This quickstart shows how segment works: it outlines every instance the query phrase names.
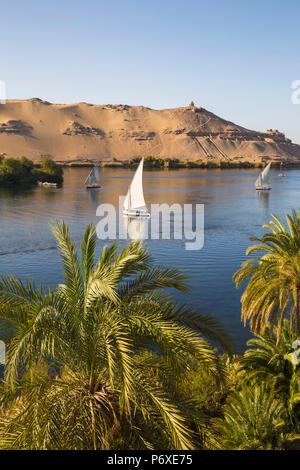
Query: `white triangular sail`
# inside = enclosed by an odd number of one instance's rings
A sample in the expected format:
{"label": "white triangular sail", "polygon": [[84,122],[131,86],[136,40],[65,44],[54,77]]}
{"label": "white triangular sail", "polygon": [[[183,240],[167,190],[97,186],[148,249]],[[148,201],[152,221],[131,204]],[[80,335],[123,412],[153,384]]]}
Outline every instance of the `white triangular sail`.
{"label": "white triangular sail", "polygon": [[256,187],[259,186],[267,185],[269,182],[268,178],[271,166],[271,162],[270,162],[259,175],[256,181],[255,180],[255,185]]}
{"label": "white triangular sail", "polygon": [[144,199],[143,190],[142,180],[143,166],[144,159],[142,159],[139,164],[131,183],[126,196],[123,204],[124,210],[146,209],[146,204]]}
{"label": "white triangular sail", "polygon": [[265,168],[262,172],[261,174],[262,184],[267,184],[269,182],[268,178],[271,166],[271,161]]}
{"label": "white triangular sail", "polygon": [[85,182],[85,185],[91,185],[99,182],[99,178],[98,167],[93,167],[93,168],[89,174]]}
{"label": "white triangular sail", "polygon": [[262,182],[261,175],[260,173],[256,181],[255,182],[255,186],[262,186]]}

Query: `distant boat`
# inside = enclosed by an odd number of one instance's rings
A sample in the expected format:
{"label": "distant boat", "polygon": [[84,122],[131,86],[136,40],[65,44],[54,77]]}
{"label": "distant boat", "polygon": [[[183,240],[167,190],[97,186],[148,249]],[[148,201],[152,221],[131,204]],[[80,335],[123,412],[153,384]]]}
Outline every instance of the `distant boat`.
{"label": "distant boat", "polygon": [[256,190],[270,190],[271,188],[270,183],[269,185],[269,180],[268,178],[271,166],[271,162],[270,162],[259,175],[255,183]]}
{"label": "distant boat", "polygon": [[285,175],[282,171],[283,164],[281,161],[280,166],[280,173],[277,175],[280,177],[286,177],[286,173]]}
{"label": "distant boat", "polygon": [[88,176],[85,182],[86,188],[89,189],[97,188],[101,188],[101,184],[100,186],[99,181],[100,180],[98,170],[98,166],[95,166],[91,171]]}
{"label": "distant boat", "polygon": [[150,214],[146,206],[143,193],[142,177],[143,171],[143,165],[144,159],[142,159],[139,164],[131,183],[124,201],[123,206],[123,215],[126,217],[150,217]]}
{"label": "distant boat", "polygon": [[40,186],[47,187],[54,187],[56,188],[58,186],[57,183],[43,182],[38,181],[38,185]]}

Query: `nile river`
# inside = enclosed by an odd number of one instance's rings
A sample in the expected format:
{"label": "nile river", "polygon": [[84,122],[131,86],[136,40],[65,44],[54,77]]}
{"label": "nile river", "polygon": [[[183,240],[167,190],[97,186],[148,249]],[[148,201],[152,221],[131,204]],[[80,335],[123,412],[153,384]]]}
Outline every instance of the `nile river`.
{"label": "nile river", "polygon": [[[237,291],[232,281],[232,276],[245,258],[245,251],[250,243],[249,238],[262,233],[262,224],[269,221],[271,213],[282,216],[293,208],[298,209],[300,205],[300,170],[286,171],[287,178],[278,178],[278,169],[271,172],[272,191],[265,193],[256,193],[254,184],[258,171],[234,170],[164,170],[160,171],[144,171],[144,191],[147,205],[154,203],[205,204],[205,238],[203,250],[187,252],[184,240],[145,240],[158,264],[182,266],[191,277],[194,289],[186,298],[183,294],[176,294],[176,299],[187,302],[200,311],[213,314],[223,323],[236,340],[237,350],[244,349],[246,340],[250,337],[249,330],[240,324],[240,298],[241,292]],[[87,224],[91,222],[97,223],[96,208],[100,203],[110,203],[118,206],[118,195],[125,195],[133,174],[132,170],[120,169],[102,169],[102,190],[87,191],[83,185],[90,168],[65,169],[65,179],[63,187],[57,189],[36,187],[19,189],[15,188],[0,188],[0,272],[13,273],[23,278],[27,276],[52,287],[62,281],[62,272],[54,238],[48,225],[56,219],[64,219],[69,225],[75,240],[79,241]],[[98,250],[107,242],[99,240]]]}

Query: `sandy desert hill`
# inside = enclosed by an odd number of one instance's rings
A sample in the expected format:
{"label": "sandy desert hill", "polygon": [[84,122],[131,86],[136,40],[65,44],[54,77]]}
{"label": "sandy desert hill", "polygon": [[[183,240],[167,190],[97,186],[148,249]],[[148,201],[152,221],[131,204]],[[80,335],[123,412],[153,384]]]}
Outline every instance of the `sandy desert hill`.
{"label": "sandy desert hill", "polygon": [[0,154],[19,157],[24,155],[38,162],[45,155],[51,156],[57,161],[75,161],[96,160],[100,161],[125,160],[138,156],[175,157],[181,160],[224,161],[249,161],[256,162],[262,159],[285,160],[294,163],[300,162],[300,145],[294,144],[282,133],[276,130],[270,130],[263,133],[247,129],[225,120],[200,107],[190,106],[171,109],[155,110],[141,106],[113,105],[94,105],[86,103],[64,104],[54,104],[35,98],[27,100],[10,100],[0,106]]}

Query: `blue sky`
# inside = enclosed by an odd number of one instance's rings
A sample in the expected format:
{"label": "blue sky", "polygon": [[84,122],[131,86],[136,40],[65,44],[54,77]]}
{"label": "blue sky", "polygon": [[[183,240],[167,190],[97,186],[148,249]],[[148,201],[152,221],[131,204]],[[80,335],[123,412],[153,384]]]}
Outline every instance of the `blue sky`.
{"label": "blue sky", "polygon": [[37,97],[58,103],[85,101],[98,104],[119,103],[160,108],[183,106],[193,99],[196,104],[237,123],[258,130],[277,128],[286,132],[287,136],[300,144],[300,106],[291,103],[291,85],[294,80],[300,80],[300,0],[209,0],[138,0],[64,0],[56,1],[16,0],[9,2],[0,0],[1,13],[1,47],[0,80],[6,81],[8,99],[22,99]]}

